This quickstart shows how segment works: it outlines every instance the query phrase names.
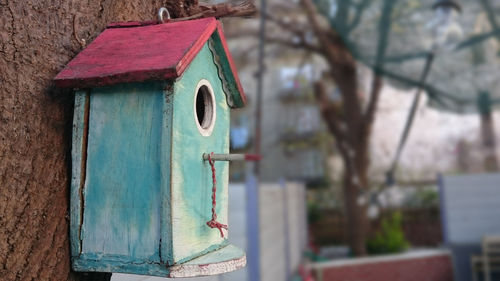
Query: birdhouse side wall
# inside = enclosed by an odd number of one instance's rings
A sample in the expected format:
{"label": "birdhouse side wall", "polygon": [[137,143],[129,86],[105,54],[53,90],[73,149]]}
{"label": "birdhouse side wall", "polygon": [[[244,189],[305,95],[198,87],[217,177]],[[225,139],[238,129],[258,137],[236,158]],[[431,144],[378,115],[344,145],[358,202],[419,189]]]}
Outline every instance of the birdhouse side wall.
{"label": "birdhouse side wall", "polygon": [[[209,163],[201,158],[204,153],[229,153],[229,109],[217,67],[214,63],[214,56],[206,43],[179,80],[174,85],[173,96],[172,153],[171,217],[172,231],[172,255],[169,260],[174,263],[180,263],[217,249],[227,244],[227,231],[223,230],[226,235],[222,238],[219,230],[208,227],[206,222],[211,220],[212,198],[212,172]],[[215,99],[215,117],[213,129],[208,137],[201,134],[197,125],[195,109],[196,90],[201,80],[208,81],[212,88]],[[228,221],[228,162],[215,162],[217,187],[216,200],[216,206],[217,220],[226,225]]]}

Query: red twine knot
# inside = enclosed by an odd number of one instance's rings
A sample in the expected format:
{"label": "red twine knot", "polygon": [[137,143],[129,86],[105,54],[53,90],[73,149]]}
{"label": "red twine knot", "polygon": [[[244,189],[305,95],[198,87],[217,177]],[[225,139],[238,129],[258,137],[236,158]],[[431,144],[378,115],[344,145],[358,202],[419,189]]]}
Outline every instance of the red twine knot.
{"label": "red twine knot", "polygon": [[216,205],[216,172],[214,164],[215,160],[211,160],[214,153],[213,152],[208,156],[208,160],[211,167],[212,173],[212,180],[213,184],[212,189],[212,219],[206,223],[210,228],[218,228],[221,234],[221,237],[224,237],[224,233],[223,233],[222,229],[228,229],[227,225],[217,222]]}
{"label": "red twine knot", "polygon": [[224,233],[223,233],[222,229],[228,229],[227,225],[223,224],[218,222],[213,219],[209,221],[208,220],[207,225],[212,228],[216,228],[219,229],[220,233],[221,233],[221,237],[224,237]]}

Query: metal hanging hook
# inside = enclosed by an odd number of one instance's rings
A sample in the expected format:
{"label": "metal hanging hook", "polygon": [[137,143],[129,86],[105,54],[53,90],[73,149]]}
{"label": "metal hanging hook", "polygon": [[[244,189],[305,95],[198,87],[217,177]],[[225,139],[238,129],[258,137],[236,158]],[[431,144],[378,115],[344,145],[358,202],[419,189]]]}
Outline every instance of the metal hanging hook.
{"label": "metal hanging hook", "polygon": [[163,23],[164,23],[163,13],[164,14],[165,12],[167,16],[167,20],[171,19],[169,11],[165,7],[161,7],[158,12],[158,20]]}

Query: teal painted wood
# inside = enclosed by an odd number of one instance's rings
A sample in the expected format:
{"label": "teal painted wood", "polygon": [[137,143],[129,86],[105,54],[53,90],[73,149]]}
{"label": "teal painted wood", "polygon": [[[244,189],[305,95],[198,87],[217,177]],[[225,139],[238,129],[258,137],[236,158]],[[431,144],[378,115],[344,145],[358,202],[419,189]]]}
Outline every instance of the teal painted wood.
{"label": "teal painted wood", "polygon": [[[188,276],[223,273],[244,266],[246,260],[243,251],[230,250],[227,239],[228,232],[224,230],[225,238],[221,237],[218,229],[209,228],[205,223],[211,219],[212,178],[209,163],[201,158],[204,152],[229,153],[229,110],[218,66],[207,42],[178,81],[170,81],[123,84],[76,92],[73,136],[71,198],[71,244],[73,267],[75,271],[91,271],[118,272],[162,276]],[[198,82],[203,79],[207,80],[213,89],[216,109],[215,125],[210,136],[204,136],[198,131],[195,110],[195,92]],[[217,177],[217,220],[225,225],[228,221],[228,162],[216,162]],[[206,264],[195,264],[201,258]]]}
{"label": "teal painted wood", "polygon": [[240,269],[246,265],[246,257],[244,252],[240,249],[233,245],[229,245],[221,249],[196,258],[180,265],[177,265],[170,268],[169,277],[185,277],[204,276],[224,273]]}
{"label": "teal painted wood", "polygon": [[98,255],[89,253],[87,254],[82,254],[73,260],[73,268],[75,271],[92,272],[103,272],[126,273],[145,275],[166,277],[169,273],[168,267],[162,264],[153,262],[146,262],[142,259],[134,259],[129,256],[115,255]]}
{"label": "teal painted wood", "polygon": [[85,161],[83,157],[86,146],[84,139],[86,127],[86,114],[88,107],[88,97],[86,91],[75,91],[75,99],[73,123],[72,146],[72,173],[71,182],[70,205],[70,230],[71,252],[72,257],[79,255],[81,250],[80,235],[81,209],[81,192],[80,194],[82,176],[82,165]]}
{"label": "teal painted wood", "polygon": [[236,270],[246,265],[246,257],[244,252],[231,244],[216,251],[211,252],[184,263],[168,267],[155,263],[147,263],[140,259],[133,260],[129,257],[125,257],[117,255],[106,255],[84,254],[76,258],[73,262],[74,270],[79,271],[109,272],[126,273],[167,277],[189,277],[220,274]]}
{"label": "teal painted wood", "polygon": [[83,242],[82,253],[128,256],[135,259],[141,259],[145,262],[160,262],[159,246],[160,242],[161,166],[161,130],[163,119],[163,90],[162,83],[142,83],[140,84],[126,84],[93,89],[90,98],[90,107],[86,179],[84,193],[84,213],[82,231]]}
{"label": "teal painted wood", "polygon": [[161,236],[160,255],[162,263],[169,264],[173,264],[173,252],[171,220],[171,168],[172,134],[173,95],[174,93],[172,84],[166,84],[164,89],[163,106],[163,121],[161,143],[161,153],[162,157],[161,166],[161,180],[162,184],[161,195],[161,217],[160,226]]}
{"label": "teal painted wood", "polygon": [[236,78],[234,74],[228,59],[221,36],[218,32],[214,32],[208,42],[214,56],[215,61],[218,68],[218,72],[223,82],[222,85],[227,96],[228,101],[229,105],[235,107],[240,108],[244,106],[246,101],[243,100],[244,94],[239,94],[242,89],[238,88],[239,83]]}
{"label": "teal painted wood", "polygon": [[[177,263],[186,261],[227,244],[226,238],[222,238],[218,229],[209,228],[205,223],[211,219],[211,196],[212,186],[211,171],[208,161],[203,161],[202,157],[203,153],[229,153],[229,109],[219,76],[217,68],[213,62],[214,58],[206,43],[202,49],[185,72],[180,80],[174,84],[173,108],[172,157],[172,206],[172,230],[173,258],[172,262]],[[197,128],[194,107],[196,85],[202,78],[209,81],[214,91],[216,110],[215,125],[211,136],[202,136]],[[217,174],[217,206],[216,210],[219,222],[227,224],[228,194],[228,162],[215,162]]]}

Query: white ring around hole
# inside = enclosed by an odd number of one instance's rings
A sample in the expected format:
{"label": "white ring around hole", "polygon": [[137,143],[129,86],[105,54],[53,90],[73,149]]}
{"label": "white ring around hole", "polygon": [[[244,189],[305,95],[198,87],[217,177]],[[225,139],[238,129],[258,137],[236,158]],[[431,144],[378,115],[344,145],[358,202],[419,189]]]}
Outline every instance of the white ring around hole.
{"label": "white ring around hole", "polygon": [[[205,79],[201,79],[198,83],[195,89],[194,96],[193,105],[194,121],[201,135],[207,137],[211,135],[213,131],[216,120],[216,101],[213,89],[209,81]],[[202,86],[207,86],[210,97],[210,103],[211,109],[209,113],[211,113],[210,123],[208,127],[204,128],[199,124],[197,114],[196,102],[198,94],[203,94],[198,92]],[[205,115],[207,114],[207,110],[205,108]]]}

